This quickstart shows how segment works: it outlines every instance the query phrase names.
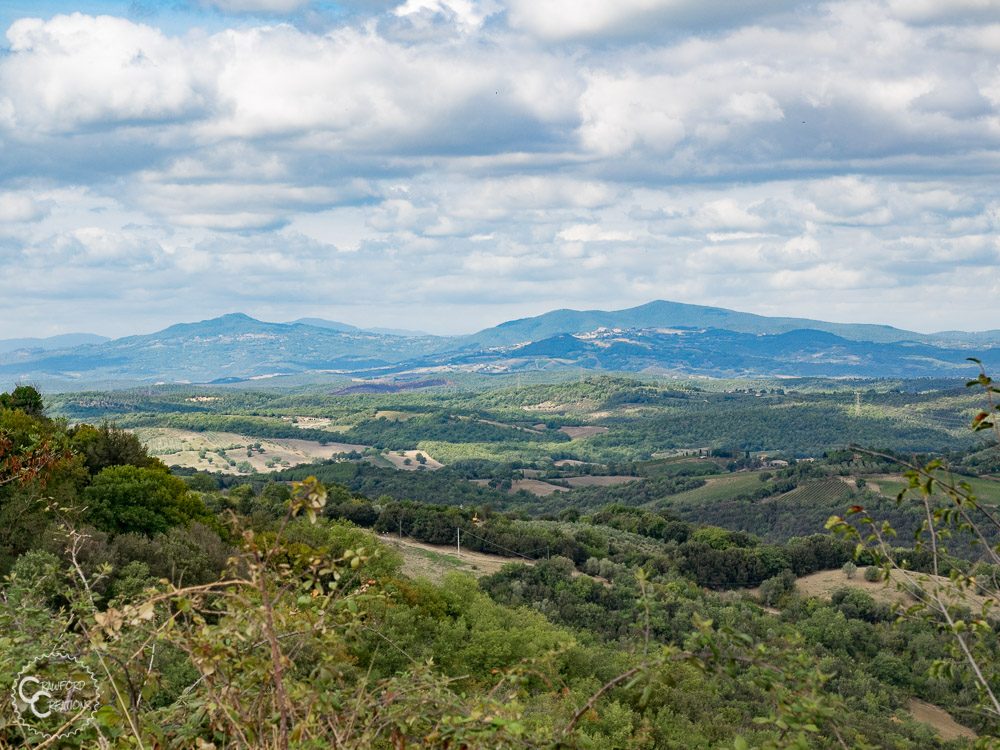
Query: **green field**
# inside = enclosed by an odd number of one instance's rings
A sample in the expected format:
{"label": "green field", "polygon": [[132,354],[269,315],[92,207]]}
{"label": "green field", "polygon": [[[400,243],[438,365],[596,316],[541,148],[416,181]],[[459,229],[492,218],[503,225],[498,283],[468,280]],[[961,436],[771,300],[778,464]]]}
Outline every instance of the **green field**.
{"label": "green field", "polygon": [[694,505],[699,505],[712,503],[730,499],[735,496],[755,490],[761,487],[761,482],[759,478],[761,472],[753,471],[715,475],[705,477],[706,484],[701,487],[674,495],[670,499],[671,503]]}
{"label": "green field", "polygon": [[[956,481],[964,481],[970,485],[977,498],[985,504],[994,505],[1000,505],[1000,479],[981,477],[956,476]],[[890,498],[894,498],[902,491],[908,487],[908,481],[902,475],[883,475],[869,478],[871,482],[877,485],[882,495]]]}

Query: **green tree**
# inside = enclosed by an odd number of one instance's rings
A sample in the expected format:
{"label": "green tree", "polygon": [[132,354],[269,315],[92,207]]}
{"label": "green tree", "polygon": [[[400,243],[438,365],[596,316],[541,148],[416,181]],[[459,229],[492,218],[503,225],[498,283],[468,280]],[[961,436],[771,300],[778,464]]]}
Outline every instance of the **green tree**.
{"label": "green tree", "polygon": [[94,476],[107,467],[128,465],[146,468],[166,468],[161,461],[149,455],[147,449],[135,434],[107,423],[97,427],[87,424],[78,425],[70,431],[71,443],[74,450],[82,455],[89,472]]}
{"label": "green tree", "polygon": [[10,392],[0,394],[0,408],[22,411],[34,417],[42,416],[44,408],[43,400],[39,392],[33,386],[19,385]]}
{"label": "green tree", "polygon": [[207,519],[208,511],[198,496],[191,492],[183,481],[161,470],[126,465],[108,467],[101,471],[83,493],[90,520],[99,528],[113,534],[132,532],[149,535],[163,532],[176,525],[185,524],[194,519]]}

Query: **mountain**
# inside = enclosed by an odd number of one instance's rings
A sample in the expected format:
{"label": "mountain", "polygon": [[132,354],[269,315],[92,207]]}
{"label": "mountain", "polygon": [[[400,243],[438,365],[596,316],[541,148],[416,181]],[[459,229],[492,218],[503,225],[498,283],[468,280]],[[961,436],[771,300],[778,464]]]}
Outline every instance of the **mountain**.
{"label": "mountain", "polygon": [[[850,340],[824,331],[804,329],[775,334],[754,334],[723,330],[609,329],[604,328],[582,334],[560,334],[522,345],[481,350],[452,359],[452,364],[489,372],[515,371],[572,367],[613,371],[638,371],[723,377],[886,377],[904,378],[971,375],[975,369],[966,359],[969,351],[934,346],[918,342],[882,343]],[[1000,347],[975,351],[990,370],[1000,369]]]}
{"label": "mountain", "polygon": [[35,383],[50,389],[102,388],[162,382],[225,383],[260,380],[280,376],[299,382],[328,378],[335,373],[361,379],[409,373],[422,377],[447,372],[503,373],[547,369],[579,369],[731,377],[805,376],[842,377],[878,377],[971,376],[976,370],[965,358],[977,355],[991,371],[1000,371],[1000,340],[990,333],[919,334],[885,326],[829,323],[788,318],[770,318],[722,309],[659,301],[622,311],[559,311],[511,322],[462,338],[375,332],[336,322],[309,318],[287,323],[270,323],[237,312],[205,321],[177,324],[155,333],[98,341],[49,350],[39,348],[0,352],[0,385],[18,381]]}
{"label": "mountain", "polygon": [[107,337],[88,333],[68,333],[45,338],[20,338],[0,340],[0,354],[22,350],[29,351],[64,349],[87,344],[96,344],[111,340]]}
{"label": "mountain", "polygon": [[405,337],[426,337],[430,335],[425,332],[407,329],[387,328],[378,327],[360,328],[349,324],[317,318],[302,318],[292,322],[292,324],[302,324],[346,332],[358,332],[362,331],[375,334]]}
{"label": "mountain", "polygon": [[829,332],[847,340],[887,343],[906,341],[939,342],[952,346],[1000,344],[1000,330],[971,335],[953,331],[941,334],[923,334],[883,325],[832,323],[808,319],[763,316],[720,308],[657,300],[640,306],[617,311],[588,310],[584,311],[561,309],[538,316],[506,322],[464,338],[466,346],[485,348],[511,345],[543,339],[562,333],[575,334],[602,328],[640,329],[709,328],[756,334],[775,334],[804,329]]}
{"label": "mountain", "polygon": [[97,344],[40,353],[31,359],[0,357],[0,377],[7,379],[37,380],[42,376],[67,382],[203,382],[240,380],[316,371],[378,370],[435,350],[433,343],[421,339],[386,336],[356,330],[344,331],[302,323],[271,323],[260,321],[239,312],[204,321],[174,325],[156,333],[122,338]]}

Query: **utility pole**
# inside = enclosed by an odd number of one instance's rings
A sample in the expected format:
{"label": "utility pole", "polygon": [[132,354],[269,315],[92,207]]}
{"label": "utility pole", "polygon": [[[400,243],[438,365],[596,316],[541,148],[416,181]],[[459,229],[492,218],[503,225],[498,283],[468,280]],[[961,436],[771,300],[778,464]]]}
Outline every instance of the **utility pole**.
{"label": "utility pole", "polygon": [[457,555],[460,556],[461,552],[461,528],[457,526]]}

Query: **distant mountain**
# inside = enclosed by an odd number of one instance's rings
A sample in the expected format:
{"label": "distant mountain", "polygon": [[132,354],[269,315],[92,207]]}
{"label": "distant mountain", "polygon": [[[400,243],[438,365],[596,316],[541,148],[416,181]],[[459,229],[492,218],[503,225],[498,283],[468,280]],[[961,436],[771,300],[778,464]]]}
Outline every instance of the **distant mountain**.
{"label": "distant mountain", "polygon": [[805,329],[829,332],[848,340],[887,343],[906,341],[933,343],[937,340],[951,346],[1000,344],[1000,330],[971,335],[954,332],[927,335],[883,325],[863,324],[844,324],[797,318],[769,317],[726,309],[658,300],[636,307],[615,311],[561,309],[538,316],[506,322],[464,338],[463,342],[468,346],[486,348],[535,341],[563,333],[581,333],[603,327],[635,329],[710,328],[756,334],[775,334]]}
{"label": "distant mountain", "polygon": [[331,321],[319,318],[300,318],[288,324],[293,325],[298,324],[330,329],[343,332],[357,332],[363,329],[352,325],[335,321]]}
{"label": "distant mountain", "polygon": [[[613,371],[639,371],[731,377],[885,377],[908,378],[971,374],[975,369],[966,359],[969,351],[932,346],[917,342],[881,343],[851,340],[823,331],[803,329],[776,334],[754,334],[715,329],[604,329],[581,334],[560,334],[526,344],[472,353],[453,359],[452,363],[487,372],[517,371],[571,367]],[[1000,369],[1000,347],[975,351],[989,369]]]}
{"label": "distant mountain", "polygon": [[8,352],[23,350],[29,351],[62,349],[89,344],[98,344],[109,340],[109,338],[95,334],[85,333],[68,333],[45,338],[20,338],[0,340],[0,354]]}
{"label": "distant mountain", "polygon": [[1000,371],[1000,339],[992,332],[965,334],[958,332],[925,335],[884,326],[828,323],[790,318],[770,318],[722,309],[659,301],[622,311],[559,311],[507,323],[470,336],[446,337],[378,332],[336,322],[309,318],[287,323],[269,323],[238,313],[198,322],[177,324],[155,333],[105,341],[96,336],[63,348],[0,350],[0,386],[22,380],[51,389],[101,388],[162,382],[233,383],[283,377],[294,383],[326,378],[335,373],[363,379],[404,373],[423,380],[456,371],[497,373],[566,368],[734,377],[802,376],[847,377],[880,377],[969,376],[976,370],[965,360],[969,355],[980,357],[991,371]]}
{"label": "distant mountain", "polygon": [[341,331],[344,332],[364,332],[382,335],[405,337],[427,337],[431,335],[425,332],[407,329],[387,328],[378,327],[360,328],[349,324],[317,318],[302,318],[292,322],[292,324],[301,324]]}
{"label": "distant mountain", "polygon": [[40,353],[31,359],[0,357],[0,379],[28,379],[42,375],[68,382],[190,382],[235,381],[311,371],[339,371],[378,370],[435,350],[434,342],[420,339],[386,336],[359,331],[343,331],[301,323],[264,323],[239,312],[204,321],[178,324],[153,334],[126,337],[98,344]]}

